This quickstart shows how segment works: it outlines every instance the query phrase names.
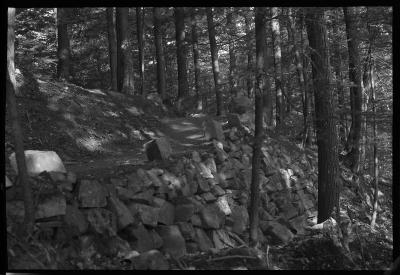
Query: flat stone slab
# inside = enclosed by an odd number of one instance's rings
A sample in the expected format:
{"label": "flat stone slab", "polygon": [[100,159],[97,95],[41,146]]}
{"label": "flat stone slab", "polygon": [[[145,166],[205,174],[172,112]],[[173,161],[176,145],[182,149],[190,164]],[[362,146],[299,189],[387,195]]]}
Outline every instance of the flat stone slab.
{"label": "flat stone slab", "polygon": [[83,208],[87,208],[104,207],[107,205],[107,195],[108,193],[105,187],[97,181],[95,180],[82,180],[79,187],[78,197],[80,202],[80,206]]}
{"label": "flat stone slab", "polygon": [[133,203],[129,205],[129,211],[130,209],[132,215],[134,216],[138,215],[140,218],[143,224],[155,227],[157,225],[159,216],[160,208],[158,208],[143,204],[142,204]]}
{"label": "flat stone slab", "polygon": [[60,194],[61,195],[57,195],[49,197],[45,199],[41,202],[38,204],[37,209],[35,215],[35,219],[49,218],[51,217],[65,215],[66,213],[66,200],[64,196]]}
{"label": "flat stone slab", "polygon": [[201,195],[202,199],[203,198],[206,203],[210,203],[216,201],[217,199],[211,192],[207,192],[202,194]]}
{"label": "flat stone slab", "polygon": [[145,144],[145,149],[147,157],[149,161],[158,160],[166,160],[172,154],[172,150],[171,146],[169,142],[165,137],[161,137],[153,140]]}
{"label": "flat stone slab", "polygon": [[183,237],[177,225],[171,225],[169,226],[158,226],[156,230],[163,240],[163,251],[171,255],[172,258],[178,259],[185,255],[186,253],[185,239]]}
{"label": "flat stone slab", "polygon": [[[25,153],[25,158],[27,170],[28,175],[35,176],[45,171],[50,172],[58,172],[65,173],[67,172],[65,168],[61,159],[56,152],[52,151],[27,150],[26,150]],[[14,152],[9,156],[10,163],[16,173],[18,173],[18,168],[17,166],[15,152]]]}

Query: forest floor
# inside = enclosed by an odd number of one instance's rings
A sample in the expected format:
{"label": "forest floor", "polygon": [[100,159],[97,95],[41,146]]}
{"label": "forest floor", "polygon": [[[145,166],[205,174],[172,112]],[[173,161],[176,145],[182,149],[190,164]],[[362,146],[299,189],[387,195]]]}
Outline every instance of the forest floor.
{"label": "forest floor", "polygon": [[[147,160],[143,145],[154,137],[168,136],[175,156],[196,150],[206,150],[209,143],[204,136],[204,121],[209,117],[202,115],[180,118],[161,105],[138,96],[128,96],[106,91],[85,89],[71,84],[38,78],[36,85],[26,84],[22,90],[23,96],[18,98],[19,114],[23,126],[25,150],[52,150],[57,152],[68,170],[76,173],[79,177],[89,175],[96,176],[112,174],[118,169],[144,167],[151,165]],[[349,249],[354,252],[356,265],[346,264],[342,254],[333,247],[322,233],[296,238],[286,245],[272,245],[268,247],[270,269],[387,269],[392,261],[391,179],[387,188],[382,187],[383,197],[378,223],[375,231],[369,228],[366,211],[368,207],[357,194],[343,195],[342,202],[356,215],[352,222],[357,225],[358,230]],[[257,265],[246,259],[231,259],[212,261],[213,256],[203,254],[186,259],[186,264],[197,269],[225,269],[234,266],[250,269],[255,268],[266,268],[262,265]],[[14,181],[15,175],[9,164],[8,156],[14,151],[12,133],[8,117],[6,116],[5,150],[6,173]],[[297,147],[294,142],[282,141],[283,146],[287,146],[290,153],[292,147]],[[362,188],[369,192],[369,186]],[[183,268],[180,264],[175,268]],[[36,89],[26,89],[31,86]]]}

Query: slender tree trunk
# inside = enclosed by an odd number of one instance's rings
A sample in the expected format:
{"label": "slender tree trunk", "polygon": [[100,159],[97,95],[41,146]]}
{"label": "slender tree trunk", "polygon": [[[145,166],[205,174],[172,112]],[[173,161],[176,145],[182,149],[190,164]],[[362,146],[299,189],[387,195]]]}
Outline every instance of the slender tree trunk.
{"label": "slender tree trunk", "polygon": [[16,159],[20,181],[23,187],[24,207],[25,212],[24,221],[24,226],[23,231],[26,233],[25,236],[29,236],[33,232],[34,216],[34,209],[32,196],[31,183],[28,177],[23,144],[23,134],[18,117],[18,109],[15,96],[17,88],[15,80],[15,66],[14,61],[15,53],[14,49],[15,41],[15,8],[8,8],[8,23],[7,46],[7,68],[6,91],[6,95],[10,118],[12,123],[14,138]]}
{"label": "slender tree trunk", "polygon": [[184,7],[175,7],[175,21],[176,35],[177,53],[178,75],[178,99],[182,100],[184,97],[188,96],[188,82],[187,78],[186,59],[185,39],[184,20]]}
{"label": "slender tree trunk", "polygon": [[197,98],[198,102],[197,110],[199,110],[199,111],[203,109],[202,99],[200,93],[200,73],[199,54],[198,43],[197,26],[196,13],[196,9],[192,7],[191,16],[191,24],[192,46],[193,51],[194,73],[194,84]]}
{"label": "slender tree trunk", "polygon": [[[268,52],[269,48],[268,44],[266,39],[265,41],[264,66],[264,71],[265,75],[264,80],[265,86],[264,84],[263,103],[263,108],[264,120],[266,124],[267,127],[272,127],[273,125],[273,102],[271,85],[268,72],[269,68],[268,64],[272,63],[269,57],[271,54]],[[264,10],[264,15],[265,13],[265,8]],[[265,26],[264,24],[264,28],[266,29]],[[265,36],[264,34],[265,38],[266,38],[266,34]],[[272,53],[272,49],[270,49],[271,51]]]}
{"label": "slender tree trunk", "polygon": [[331,216],[333,208],[339,204],[339,187],[340,189],[338,174],[338,155],[336,126],[334,118],[335,111],[332,90],[330,86],[330,75],[329,52],[325,22],[326,22],[324,8],[309,8],[307,15],[307,30],[311,52],[312,68],[314,91],[317,126],[318,164],[318,224],[324,221]]}
{"label": "slender tree trunk", "polygon": [[373,141],[373,160],[374,182],[374,196],[372,214],[370,226],[373,228],[375,227],[377,215],[378,207],[378,195],[379,191],[378,187],[379,177],[379,171],[378,148],[377,138],[376,109],[375,81],[374,63],[372,55],[372,49],[373,39],[370,30],[369,18],[368,17],[369,13],[367,7],[367,27],[369,35],[369,48],[367,58],[364,67],[364,74],[363,78],[365,93],[366,94],[371,96],[372,109],[373,115],[372,127]]}
{"label": "slender tree trunk", "polygon": [[250,12],[250,10],[246,11],[244,18],[245,20],[246,35],[247,55],[247,93],[249,98],[252,97],[253,89],[253,61],[253,53],[251,39],[252,41],[253,34],[251,31],[251,18],[248,13]]}
{"label": "slender tree trunk", "polygon": [[117,47],[116,40],[115,25],[114,8],[108,8],[106,9],[107,21],[108,38],[109,46],[109,54],[111,74],[111,88],[113,91],[117,91]]}
{"label": "slender tree trunk", "polygon": [[58,37],[57,35],[58,43],[58,55],[57,76],[58,78],[68,80],[70,79],[70,56],[71,58],[70,49],[70,45],[68,33],[68,26],[67,22],[68,16],[68,10],[63,8],[57,8],[57,27]]}
{"label": "slender tree trunk", "polygon": [[215,34],[215,29],[213,19],[213,15],[212,8],[208,7],[206,9],[208,28],[210,44],[211,56],[212,60],[212,64],[214,79],[215,86],[216,100],[217,110],[216,115],[219,116],[222,114],[223,109],[222,94],[220,90],[220,79],[219,75],[220,71],[219,68],[218,55],[218,51],[216,43]]}
{"label": "slender tree trunk", "polygon": [[347,142],[348,155],[350,162],[350,167],[354,172],[358,172],[359,168],[359,153],[360,149],[361,127],[362,96],[361,75],[359,52],[359,42],[357,38],[357,28],[354,21],[358,19],[356,8],[344,7],[343,9],[345,18],[347,39],[348,43],[349,59],[349,79],[352,84],[350,88],[351,109],[352,115],[352,122]]}
{"label": "slender tree trunk", "polygon": [[145,95],[144,88],[144,44],[143,29],[144,23],[143,25],[144,16],[144,12],[145,12],[143,7],[136,7],[137,25],[138,49],[139,48],[138,58],[139,62],[138,61],[139,66],[140,86],[140,93],[141,95]]}
{"label": "slender tree trunk", "polygon": [[236,31],[235,18],[233,18],[234,14],[234,7],[229,7],[231,8],[228,8],[227,20],[227,24],[228,32],[230,37],[229,46],[229,89],[232,95],[237,96],[237,89],[236,70],[236,65],[235,46],[233,40],[236,34]]}
{"label": "slender tree trunk", "polygon": [[301,20],[302,30],[300,33],[301,48],[301,52],[303,68],[303,73],[305,89],[304,97],[303,102],[303,108],[304,126],[303,147],[309,147],[312,143],[314,130],[313,132],[313,116],[310,110],[312,107],[312,94],[310,97],[310,91],[308,84],[307,67],[308,69],[308,60],[306,56],[304,47],[305,43],[303,35],[303,30],[307,29],[306,28],[305,23],[305,19],[304,11],[301,12]]}
{"label": "slender tree trunk", "polygon": [[333,60],[336,79],[336,85],[338,97],[338,108],[340,111],[339,138],[340,142],[345,145],[346,139],[346,128],[344,124],[346,119],[344,112],[344,91],[343,84],[342,63],[340,47],[340,34],[338,30],[338,25],[340,21],[339,18],[339,10],[335,8],[335,22],[333,25],[333,48],[334,56]]}
{"label": "slender tree trunk", "polygon": [[276,124],[278,125],[283,122],[284,117],[283,94],[282,75],[281,52],[281,47],[280,30],[279,21],[276,17],[278,16],[278,8],[276,7],[271,8],[272,13],[272,17],[271,24],[273,35],[272,35],[274,47],[274,53],[275,75],[276,99]]}
{"label": "slender tree trunk", "polygon": [[131,46],[128,35],[128,22],[129,8],[116,8],[116,17],[117,51],[117,77],[118,81],[117,83],[119,92],[134,95],[134,82]]}
{"label": "slender tree trunk", "polygon": [[[288,25],[287,29],[290,43],[293,45],[293,49],[295,54],[295,62],[299,85],[302,96],[303,106],[303,122],[304,126],[303,139],[303,147],[305,147],[308,133],[308,97],[306,88],[305,84],[304,73],[303,65],[302,54],[297,46],[295,37],[296,29],[295,22],[292,14],[292,10],[293,9],[289,8],[287,18],[288,16]],[[301,36],[303,29],[301,26]]]}
{"label": "slender tree trunk", "polygon": [[156,49],[157,71],[157,90],[163,100],[166,98],[166,85],[165,64],[165,60],[163,44],[162,40],[161,23],[160,17],[161,15],[161,8],[155,7],[153,9],[154,29],[155,45]]}
{"label": "slender tree trunk", "polygon": [[257,247],[259,242],[258,235],[259,216],[258,212],[260,197],[259,185],[260,177],[261,149],[263,137],[262,113],[263,105],[264,77],[265,79],[264,66],[265,40],[265,24],[264,20],[265,16],[264,8],[259,8],[255,7],[255,21],[256,43],[256,64],[257,70],[255,96],[255,132],[253,148],[252,170],[251,191],[250,209],[249,213],[250,219],[250,245],[253,247]]}

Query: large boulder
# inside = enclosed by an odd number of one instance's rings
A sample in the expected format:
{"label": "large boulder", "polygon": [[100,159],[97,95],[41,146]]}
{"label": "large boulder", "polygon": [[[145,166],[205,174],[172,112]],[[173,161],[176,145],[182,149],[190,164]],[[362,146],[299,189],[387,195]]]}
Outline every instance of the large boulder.
{"label": "large boulder", "polygon": [[197,228],[196,226],[195,231],[195,240],[198,245],[200,250],[204,252],[208,252],[210,249],[214,247],[213,243],[202,228]]}
{"label": "large boulder", "polygon": [[145,149],[147,157],[149,161],[158,160],[166,160],[172,154],[172,150],[171,146],[169,142],[165,137],[160,137],[162,138],[155,139],[145,144]]}
{"label": "large boulder", "polygon": [[132,215],[127,206],[115,196],[110,196],[110,206],[114,212],[115,214],[116,212],[117,219],[118,229],[122,229],[135,222],[135,220]]}
{"label": "large boulder", "polygon": [[131,225],[126,228],[125,231],[129,238],[135,239],[134,243],[134,247],[137,251],[142,252],[149,251],[147,250],[155,249],[159,246],[155,240],[153,236],[152,232],[146,229],[143,224],[140,224],[136,225]]}
{"label": "large boulder", "polygon": [[[26,150],[25,153],[25,158],[27,169],[28,175],[32,176],[36,176],[44,171],[51,172],[59,172],[66,173],[66,170],[60,158],[56,152],[52,151],[27,150]],[[10,163],[17,174],[18,170],[16,159],[15,152],[9,156]]]}
{"label": "large boulder", "polygon": [[224,225],[225,219],[225,214],[216,203],[214,203],[208,205],[204,208],[201,210],[200,214],[202,222],[202,225],[206,228],[218,229],[222,227]]}
{"label": "large boulder", "polygon": [[74,235],[80,235],[86,232],[88,228],[88,223],[85,218],[85,217],[79,209],[75,206],[71,205],[67,205],[66,208],[66,213],[64,219],[65,222],[69,228],[69,232]]}
{"label": "large boulder", "polygon": [[158,223],[164,224],[167,225],[171,225],[174,223],[175,215],[175,206],[169,202],[161,198],[156,197],[155,196],[153,201],[155,206],[159,208]]}

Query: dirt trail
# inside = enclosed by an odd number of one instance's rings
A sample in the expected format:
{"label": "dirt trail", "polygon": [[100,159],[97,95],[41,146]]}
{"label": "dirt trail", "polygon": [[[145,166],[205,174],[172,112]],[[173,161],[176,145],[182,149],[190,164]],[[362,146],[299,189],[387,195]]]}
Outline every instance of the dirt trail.
{"label": "dirt trail", "polygon": [[[162,126],[154,133],[156,137],[166,136],[169,140],[174,154],[178,154],[189,151],[202,149],[209,143],[205,138],[203,127],[203,123],[207,117],[172,118],[167,117],[160,120]],[[147,158],[143,149],[143,145],[149,140],[145,140],[140,145],[139,143],[126,145],[122,145],[105,155],[94,158],[88,159],[83,162],[75,162],[65,163],[67,170],[75,172],[80,176],[90,174],[95,175],[126,165],[142,165],[146,163]]]}

